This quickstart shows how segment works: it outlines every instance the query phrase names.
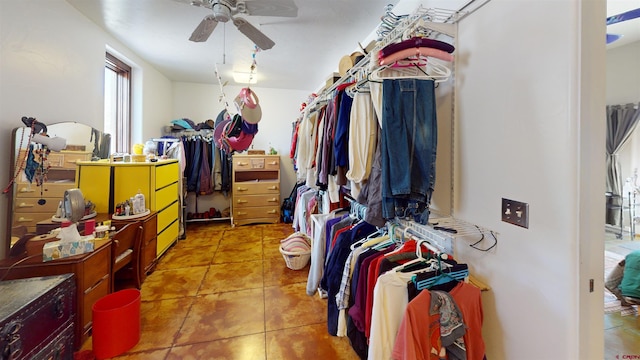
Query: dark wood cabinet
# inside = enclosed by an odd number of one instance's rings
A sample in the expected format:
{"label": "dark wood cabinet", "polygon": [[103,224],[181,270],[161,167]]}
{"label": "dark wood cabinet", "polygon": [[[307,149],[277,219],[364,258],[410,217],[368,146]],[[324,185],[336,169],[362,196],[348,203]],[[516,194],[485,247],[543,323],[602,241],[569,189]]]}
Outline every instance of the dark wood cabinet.
{"label": "dark wood cabinet", "polygon": [[0,358],[5,359],[73,359],[74,348],[79,345],[75,343],[74,326],[78,319],[76,312],[76,282],[73,274],[61,275],[4,281],[0,282]]}

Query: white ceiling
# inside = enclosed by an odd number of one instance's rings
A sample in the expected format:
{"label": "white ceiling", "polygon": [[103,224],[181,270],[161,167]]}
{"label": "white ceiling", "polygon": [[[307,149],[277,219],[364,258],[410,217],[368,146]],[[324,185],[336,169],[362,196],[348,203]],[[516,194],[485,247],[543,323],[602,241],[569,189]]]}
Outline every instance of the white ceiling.
{"label": "white ceiling", "polygon": [[[207,42],[195,43],[188,40],[189,36],[205,15],[210,14],[210,10],[179,2],[183,0],[67,0],[71,5],[173,81],[216,84],[215,69],[217,64],[224,80],[232,83],[231,70],[249,72],[252,61],[253,44],[230,23],[218,25]],[[276,42],[272,49],[256,53],[258,87],[262,87],[305,90],[318,89],[337,67],[340,58],[358,48],[358,41],[364,46],[372,38],[387,4],[397,4],[400,0],[294,0],[298,8],[297,18],[242,16]],[[625,35],[608,47],[616,47],[640,40],[640,18],[609,26],[606,32]],[[640,7],[640,0],[608,0],[608,16]],[[467,1],[441,0],[449,4],[463,4]]]}

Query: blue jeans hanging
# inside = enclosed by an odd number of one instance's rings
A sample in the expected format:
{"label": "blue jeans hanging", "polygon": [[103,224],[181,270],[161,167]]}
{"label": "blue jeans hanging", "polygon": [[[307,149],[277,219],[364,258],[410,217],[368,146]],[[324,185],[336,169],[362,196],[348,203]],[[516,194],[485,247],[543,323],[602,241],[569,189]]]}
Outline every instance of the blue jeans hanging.
{"label": "blue jeans hanging", "polygon": [[435,182],[435,169],[437,138],[437,127],[435,93],[435,84],[433,80],[406,79],[385,79],[383,83],[382,138],[382,180],[383,214],[384,218],[405,217],[410,216],[419,223],[426,224],[429,217],[429,206]]}

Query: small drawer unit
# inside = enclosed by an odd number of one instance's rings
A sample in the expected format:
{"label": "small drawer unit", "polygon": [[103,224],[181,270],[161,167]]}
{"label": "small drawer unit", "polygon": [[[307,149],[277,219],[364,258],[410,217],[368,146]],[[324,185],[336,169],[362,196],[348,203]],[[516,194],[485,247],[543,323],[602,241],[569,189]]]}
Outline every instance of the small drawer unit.
{"label": "small drawer unit", "polygon": [[278,223],[280,218],[280,160],[279,155],[247,155],[239,154],[233,156],[232,187],[232,221],[234,225],[241,225],[253,223]]}
{"label": "small drawer unit", "polygon": [[0,293],[3,299],[0,303],[0,351],[2,351],[2,359],[73,359],[74,347],[74,323],[76,319],[75,311],[76,307],[76,288],[73,274],[27,278],[0,282]]}

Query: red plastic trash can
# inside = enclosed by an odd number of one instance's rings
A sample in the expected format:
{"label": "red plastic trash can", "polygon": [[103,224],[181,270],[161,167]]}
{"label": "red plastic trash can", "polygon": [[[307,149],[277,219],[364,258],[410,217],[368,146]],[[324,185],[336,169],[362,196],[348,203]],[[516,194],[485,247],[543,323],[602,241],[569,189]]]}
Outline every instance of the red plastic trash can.
{"label": "red plastic trash can", "polygon": [[93,322],[92,331],[92,349],[94,354],[97,359],[102,359],[111,358],[125,352],[130,349],[138,343],[141,335],[140,318],[140,291],[136,289],[125,289],[108,295],[103,297],[94,303],[92,307]]}

